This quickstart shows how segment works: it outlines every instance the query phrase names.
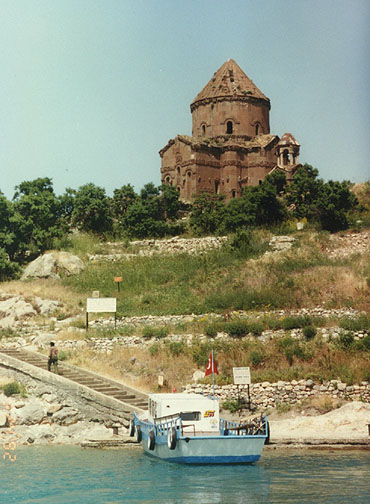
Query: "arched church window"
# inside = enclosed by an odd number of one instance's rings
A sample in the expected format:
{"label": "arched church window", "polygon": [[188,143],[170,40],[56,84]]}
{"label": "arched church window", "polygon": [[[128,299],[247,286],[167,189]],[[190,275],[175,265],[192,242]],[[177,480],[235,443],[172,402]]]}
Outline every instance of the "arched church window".
{"label": "arched church window", "polygon": [[179,165],[176,169],[177,171],[177,175],[180,175],[180,169]]}
{"label": "arched church window", "polygon": [[201,127],[202,131],[202,136],[205,136],[206,134],[206,126],[204,123]]}
{"label": "arched church window", "polygon": [[289,163],[289,152],[286,148],[283,152],[283,165],[288,165]]}
{"label": "arched church window", "polygon": [[215,194],[219,194],[219,188],[220,182],[217,180],[216,179],[214,183],[215,185]]}
{"label": "arched church window", "polygon": [[236,196],[236,191],[234,188],[232,191],[232,198],[235,198]]}
{"label": "arched church window", "polygon": [[233,132],[233,125],[232,121],[227,121],[226,128],[226,133],[228,134],[232,134]]}
{"label": "arched church window", "polygon": [[170,176],[167,176],[165,179],[165,184],[170,185],[172,185],[172,182]]}
{"label": "arched church window", "polygon": [[255,126],[255,134],[256,136],[259,135],[259,131],[260,125],[257,123]]}

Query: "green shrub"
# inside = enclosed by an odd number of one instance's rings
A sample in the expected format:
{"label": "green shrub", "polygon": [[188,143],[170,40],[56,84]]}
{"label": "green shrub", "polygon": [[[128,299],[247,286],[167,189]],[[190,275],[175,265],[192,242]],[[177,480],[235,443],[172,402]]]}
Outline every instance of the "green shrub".
{"label": "green shrub", "polygon": [[156,342],[152,344],[148,349],[150,355],[153,356],[157,355],[159,351],[160,347],[160,345]]}
{"label": "green shrub", "polygon": [[210,323],[205,326],[204,331],[205,334],[210,337],[214,337],[218,335],[216,334],[221,331],[221,324],[219,323]]}
{"label": "green shrub", "polygon": [[238,411],[239,409],[239,404],[238,400],[237,400],[229,399],[231,400],[227,400],[222,403],[222,409],[228,410],[232,413],[234,413]]}
{"label": "green shrub", "polygon": [[0,339],[4,338],[2,337],[6,338],[11,337],[9,338],[16,336],[17,332],[10,328],[5,328],[7,329],[0,329]]}
{"label": "green shrub", "polygon": [[248,325],[249,332],[256,336],[260,336],[262,333],[264,329],[264,325],[262,321],[253,321],[255,322],[250,322]]}
{"label": "green shrub", "polygon": [[178,342],[170,342],[167,346],[168,349],[171,355],[175,356],[179,356],[182,352],[183,353],[186,347],[185,348],[185,343],[182,341]]}
{"label": "green shrub", "polygon": [[339,336],[337,342],[337,343],[341,348],[348,349],[353,346],[354,340],[354,336],[352,332],[348,331],[342,331]]}
{"label": "green shrub", "polygon": [[286,330],[289,330],[298,328],[302,328],[306,326],[311,325],[311,318],[308,316],[288,316],[282,320],[282,328]]}
{"label": "green shrub", "polygon": [[346,317],[341,319],[339,324],[342,329],[349,331],[363,331],[370,330],[370,316],[368,315],[362,315],[356,318]]}
{"label": "green shrub", "polygon": [[169,334],[169,330],[167,326],[163,326],[155,327],[148,325],[150,326],[144,326],[142,330],[142,335],[144,339],[150,339],[154,337],[157,339],[165,338]]}
{"label": "green shrub", "polygon": [[365,349],[370,350],[370,334],[367,335],[363,338],[362,343]]}
{"label": "green shrub", "polygon": [[257,366],[263,362],[264,356],[264,355],[261,351],[255,350],[253,350],[250,354],[249,358],[251,363],[253,366]]}
{"label": "green shrub", "polygon": [[3,390],[5,395],[8,397],[16,394],[20,394],[21,391],[20,386],[18,382],[14,382],[4,385],[4,386]]}
{"label": "green shrub", "polygon": [[316,328],[313,326],[307,326],[303,327],[303,334],[306,340],[310,340],[314,338],[316,336],[317,332]]}
{"label": "green shrub", "polygon": [[58,353],[58,359],[59,361],[63,361],[68,360],[71,356],[72,352],[70,351],[60,350]]}
{"label": "green shrub", "polygon": [[242,337],[246,335],[249,331],[248,325],[246,321],[238,319],[237,320],[233,320],[226,323],[225,324],[225,330],[227,334],[233,337]]}

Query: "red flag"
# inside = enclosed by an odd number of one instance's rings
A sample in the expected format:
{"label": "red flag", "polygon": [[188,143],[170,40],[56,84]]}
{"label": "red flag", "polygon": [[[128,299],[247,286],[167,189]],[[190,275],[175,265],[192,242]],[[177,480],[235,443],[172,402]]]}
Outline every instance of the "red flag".
{"label": "red flag", "polygon": [[213,357],[213,353],[211,352],[207,365],[205,372],[205,376],[211,375],[212,373],[212,368],[213,366],[213,371],[215,374],[219,374],[216,363]]}

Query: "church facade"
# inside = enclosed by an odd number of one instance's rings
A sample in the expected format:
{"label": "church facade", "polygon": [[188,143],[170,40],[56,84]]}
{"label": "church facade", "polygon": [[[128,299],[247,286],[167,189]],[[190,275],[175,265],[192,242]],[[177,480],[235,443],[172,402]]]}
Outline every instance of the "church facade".
{"label": "church facade", "polygon": [[260,184],[268,174],[276,169],[284,171],[289,181],[299,165],[300,145],[290,133],[285,133],[281,139],[276,135],[270,133],[269,115],[270,111],[270,101],[255,85],[237,64],[234,60],[230,59],[222,65],[190,105],[192,116],[192,136],[178,135],[173,139],[159,152],[161,159],[161,183],[175,186],[179,190],[180,200],[190,202],[194,196],[202,192],[225,195],[226,201],[241,196],[243,187]]}

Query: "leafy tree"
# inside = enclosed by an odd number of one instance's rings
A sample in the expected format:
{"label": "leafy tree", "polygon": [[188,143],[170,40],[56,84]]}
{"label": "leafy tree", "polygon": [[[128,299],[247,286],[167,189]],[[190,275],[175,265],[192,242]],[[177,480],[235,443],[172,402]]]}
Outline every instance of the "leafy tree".
{"label": "leafy tree", "polygon": [[9,256],[13,256],[16,248],[14,245],[16,238],[11,221],[14,214],[13,204],[10,201],[9,202],[0,190],[0,246]]}
{"label": "leafy tree", "polygon": [[113,217],[117,219],[121,219],[124,215],[131,204],[137,200],[138,196],[135,191],[131,184],[126,184],[128,185],[124,185],[119,189],[115,189],[113,193],[113,197],[111,200],[111,205]]}
{"label": "leafy tree", "polygon": [[125,215],[124,224],[127,234],[131,237],[143,238],[151,236],[156,237],[165,236],[167,228],[166,223],[162,220],[157,218],[160,210],[160,202],[154,199],[150,204],[146,204],[140,199],[129,206]]}
{"label": "leafy tree", "polygon": [[160,195],[160,187],[157,187],[151,182],[144,185],[140,192],[140,196],[143,201],[146,200],[151,199],[155,197]]}
{"label": "leafy tree", "polygon": [[179,197],[179,193],[176,187],[166,184],[161,186],[161,198],[163,214],[165,219],[173,220],[177,219],[180,207]]}
{"label": "leafy tree", "polygon": [[223,228],[224,224],[225,213],[224,196],[222,195],[215,195],[204,192],[197,196],[196,196],[193,203],[189,222],[191,227],[196,234],[211,234],[219,232]]}
{"label": "leafy tree", "polygon": [[31,253],[38,253],[44,251],[52,245],[52,240],[56,237],[61,236],[62,230],[60,224],[60,203],[54,193],[51,179],[46,177],[36,179],[32,181],[25,181],[16,186],[13,201],[14,214],[11,219],[12,226],[14,230],[15,238],[13,245],[16,244],[17,250],[13,255],[17,255],[19,259],[24,258],[26,251],[31,251]]}
{"label": "leafy tree", "polygon": [[248,197],[245,192],[240,198],[232,199],[227,206],[225,214],[224,225],[225,232],[235,232],[240,230],[249,228],[256,225],[256,215],[257,209],[254,201],[249,197],[251,193],[248,193]]}
{"label": "leafy tree", "polygon": [[166,185],[161,188],[149,183],[141,190],[140,195],[127,209],[125,214],[123,223],[125,231],[131,237],[137,237],[142,238],[152,236],[161,237],[167,234],[177,234],[183,230],[183,226],[179,226],[175,222],[178,216],[179,207],[178,192],[174,187]]}
{"label": "leafy tree", "polygon": [[280,170],[276,169],[265,178],[265,182],[268,182],[274,186],[276,190],[277,194],[279,194],[283,192],[286,186],[287,182],[285,174]]}
{"label": "leafy tree", "polygon": [[347,212],[352,209],[357,205],[357,198],[350,190],[350,183],[345,181],[341,182],[335,181],[329,181],[322,186],[317,203],[317,207],[319,211],[319,217],[322,228],[331,232],[334,232],[348,228]]}
{"label": "leafy tree", "polygon": [[20,271],[20,266],[15,262],[11,262],[8,254],[4,249],[0,247],[0,281],[8,280],[15,277]]}
{"label": "leafy tree", "polygon": [[318,170],[307,164],[306,164],[301,167],[299,167],[293,177],[292,181],[286,189],[286,200],[288,205],[294,205],[294,213],[296,217],[301,218],[305,217],[309,220],[318,220],[318,211],[316,203],[323,185],[323,181],[317,178],[318,174]]}
{"label": "leafy tree", "polygon": [[111,231],[112,227],[112,219],[110,211],[109,202],[104,189],[97,186],[92,183],[88,183],[88,184],[81,186],[76,193],[74,200],[74,206],[72,214],[72,223],[79,229],[86,232],[102,233]]}
{"label": "leafy tree", "polygon": [[226,231],[236,231],[254,226],[269,225],[281,222],[285,218],[286,214],[284,206],[277,196],[276,192],[276,188],[267,178],[261,185],[257,186],[245,187],[240,198],[231,200],[226,208],[225,227]]}
{"label": "leafy tree", "polygon": [[[76,193],[75,189],[70,188],[66,188],[65,193],[58,198],[60,205],[60,214],[62,219],[63,219],[67,226],[71,225],[75,199]],[[67,231],[67,228],[64,230]]]}

